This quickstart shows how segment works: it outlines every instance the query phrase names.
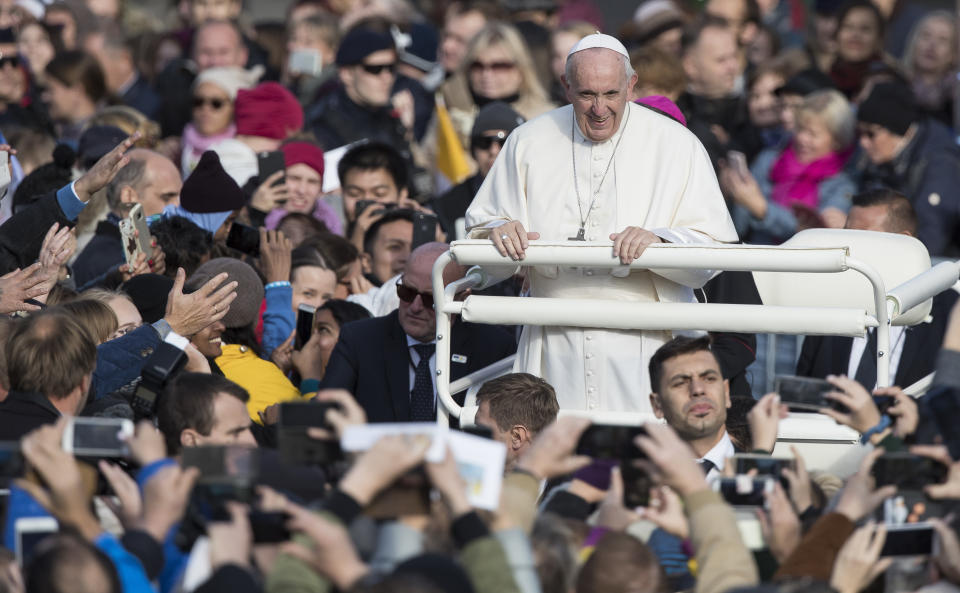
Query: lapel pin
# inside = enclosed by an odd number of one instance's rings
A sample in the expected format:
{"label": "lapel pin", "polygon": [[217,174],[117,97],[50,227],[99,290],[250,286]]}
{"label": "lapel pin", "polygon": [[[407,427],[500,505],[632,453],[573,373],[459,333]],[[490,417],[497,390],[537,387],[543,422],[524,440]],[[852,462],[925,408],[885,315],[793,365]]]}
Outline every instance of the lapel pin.
{"label": "lapel pin", "polygon": [[453,354],[451,357],[451,361],[455,363],[466,363],[468,359],[467,356],[465,356],[461,354]]}

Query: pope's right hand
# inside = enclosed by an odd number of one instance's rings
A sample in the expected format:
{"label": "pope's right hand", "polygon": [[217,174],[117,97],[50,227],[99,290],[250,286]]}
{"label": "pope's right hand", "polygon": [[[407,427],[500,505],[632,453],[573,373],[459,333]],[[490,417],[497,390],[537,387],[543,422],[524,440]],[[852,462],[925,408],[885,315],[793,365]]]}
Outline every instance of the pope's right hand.
{"label": "pope's right hand", "polygon": [[541,235],[537,232],[527,232],[519,221],[511,221],[490,230],[493,243],[501,255],[510,257],[512,260],[516,261],[524,259],[525,251],[529,246],[529,241],[539,239]]}

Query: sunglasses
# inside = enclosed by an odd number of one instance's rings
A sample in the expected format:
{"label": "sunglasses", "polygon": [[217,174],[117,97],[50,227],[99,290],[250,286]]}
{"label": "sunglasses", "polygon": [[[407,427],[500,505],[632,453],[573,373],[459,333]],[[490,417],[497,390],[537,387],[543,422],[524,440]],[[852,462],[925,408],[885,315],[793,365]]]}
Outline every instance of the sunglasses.
{"label": "sunglasses", "polygon": [[489,150],[493,145],[495,143],[502,148],[506,139],[506,134],[501,131],[495,135],[489,136],[476,136],[471,139],[471,147],[480,150]]}
{"label": "sunglasses", "polygon": [[484,63],[479,61],[473,61],[469,66],[470,71],[478,73],[486,70],[490,70],[494,72],[501,73],[513,70],[516,66],[515,62],[505,61],[500,61],[488,63]]}
{"label": "sunglasses", "polygon": [[361,64],[362,69],[369,74],[374,75],[379,75],[385,70],[391,74],[395,74],[397,67],[397,63],[390,63],[388,64]]}
{"label": "sunglasses", "polygon": [[20,63],[20,58],[17,54],[13,56],[0,56],[0,69],[4,68],[8,65],[15,67],[19,67]]}
{"label": "sunglasses", "polygon": [[226,101],[222,99],[214,98],[210,99],[202,97],[193,97],[193,108],[201,108],[205,105],[209,105],[212,109],[216,110],[220,110],[226,105]]}
{"label": "sunglasses", "polygon": [[434,308],[434,301],[432,293],[421,292],[411,287],[402,284],[402,280],[398,279],[396,286],[398,298],[405,303],[412,303],[416,298],[419,295],[425,308]]}

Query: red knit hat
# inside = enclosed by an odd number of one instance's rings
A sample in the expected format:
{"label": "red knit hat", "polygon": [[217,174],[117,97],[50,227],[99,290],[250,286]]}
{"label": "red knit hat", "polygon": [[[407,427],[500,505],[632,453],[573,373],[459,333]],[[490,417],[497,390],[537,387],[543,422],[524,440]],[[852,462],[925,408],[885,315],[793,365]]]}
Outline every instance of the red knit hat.
{"label": "red knit hat", "polygon": [[285,161],[285,166],[289,167],[296,164],[304,164],[315,170],[319,175],[322,182],[324,171],[324,151],[317,146],[308,142],[291,142],[281,146]]}
{"label": "red knit hat", "polygon": [[265,82],[250,90],[242,89],[238,91],[235,103],[235,120],[238,135],[249,135],[282,140],[288,137],[291,132],[299,131],[303,127],[304,119],[302,108],[293,94],[276,82]]}

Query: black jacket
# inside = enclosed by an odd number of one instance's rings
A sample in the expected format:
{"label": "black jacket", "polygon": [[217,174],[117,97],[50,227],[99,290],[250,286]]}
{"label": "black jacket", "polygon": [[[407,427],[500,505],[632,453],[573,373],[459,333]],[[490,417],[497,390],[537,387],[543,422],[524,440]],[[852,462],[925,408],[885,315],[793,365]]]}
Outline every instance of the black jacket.
{"label": "black jacket", "polygon": [[10,391],[6,399],[0,403],[0,441],[19,441],[23,436],[44,425],[56,423],[61,416],[60,412],[56,409],[47,397],[41,394],[16,391]]}
{"label": "black jacket", "polygon": [[[932,320],[906,328],[902,352],[893,384],[903,387],[909,386],[935,370],[936,359],[941,346],[951,310],[960,295],[955,290],[948,290],[934,297],[931,313]],[[823,378],[829,374],[839,375],[847,373],[853,341],[851,337],[829,336],[807,336],[804,340],[797,366],[797,375]]]}
{"label": "black jacket", "polygon": [[383,142],[390,145],[399,151],[407,161],[412,161],[409,145],[405,139],[405,130],[400,120],[389,106],[370,110],[355,103],[347,95],[341,85],[334,91],[324,96],[311,109],[307,116],[308,125],[324,149],[329,150],[363,139]]}
{"label": "black jacket", "polygon": [[[338,342],[332,352],[321,388],[341,388],[351,392],[365,411],[370,422],[397,422],[410,420],[410,392],[409,375],[411,364],[405,333],[400,325],[397,310],[386,316],[352,322],[342,326]],[[516,344],[512,336],[498,327],[460,321],[454,324],[451,349],[451,380],[455,380],[513,354],[516,350]]]}
{"label": "black jacket", "polygon": [[438,217],[441,227],[452,241],[454,237],[456,220],[464,217],[467,209],[472,202],[484,179],[481,174],[477,173],[449,190],[432,201],[431,206]]}
{"label": "black jacket", "polygon": [[20,210],[0,226],[0,276],[18,268],[24,268],[34,263],[38,258],[44,237],[51,226],[55,223],[71,227],[76,223],[67,219],[57,201],[55,191],[44,195],[27,207]]}

